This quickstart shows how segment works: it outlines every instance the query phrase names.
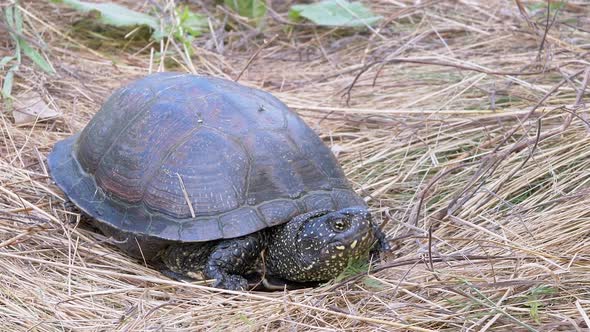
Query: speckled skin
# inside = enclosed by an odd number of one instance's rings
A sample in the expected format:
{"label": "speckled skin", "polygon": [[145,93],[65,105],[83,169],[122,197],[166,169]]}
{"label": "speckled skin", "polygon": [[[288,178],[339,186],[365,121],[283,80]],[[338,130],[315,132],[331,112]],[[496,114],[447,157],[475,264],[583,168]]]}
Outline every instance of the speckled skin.
{"label": "speckled skin", "polygon": [[296,217],[288,223],[239,238],[200,244],[187,244],[170,246],[162,254],[162,260],[169,269],[182,275],[192,275],[201,272],[209,279],[216,279],[214,286],[234,290],[247,289],[249,282],[242,276],[251,271],[259,269],[260,253],[265,251],[264,262],[264,270],[266,274],[288,281],[303,282],[317,282],[332,279],[342,272],[350,259],[367,257],[372,248],[385,251],[388,247],[383,234],[374,224],[368,211],[361,207],[352,207],[337,211],[317,210]]}

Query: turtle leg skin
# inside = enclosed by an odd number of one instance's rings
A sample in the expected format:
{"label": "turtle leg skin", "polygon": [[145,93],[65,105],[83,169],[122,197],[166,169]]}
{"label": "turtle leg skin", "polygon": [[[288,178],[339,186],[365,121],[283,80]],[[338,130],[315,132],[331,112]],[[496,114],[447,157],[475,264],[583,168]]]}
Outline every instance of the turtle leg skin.
{"label": "turtle leg skin", "polygon": [[181,273],[173,271],[166,266],[162,265],[155,265],[158,270],[164,275],[169,278],[180,282],[184,282],[189,283],[197,281],[197,279],[191,277]]}
{"label": "turtle leg skin", "polygon": [[178,281],[193,281],[197,279],[202,279],[202,275],[199,273],[203,271],[203,267],[208,258],[213,246],[207,243],[186,243],[184,244],[169,245],[160,255],[161,261],[162,264],[156,264],[161,273],[169,277]]}
{"label": "turtle leg skin", "polygon": [[[213,286],[232,290],[248,290],[248,281],[244,276],[256,262],[263,247],[263,235],[259,232],[242,237],[210,243],[199,243],[172,245],[164,251],[161,258],[166,267],[174,273],[174,279],[178,279],[179,274],[192,278],[202,272],[205,278],[215,279]],[[169,271],[162,270],[166,275],[170,275]]]}
{"label": "turtle leg skin", "polygon": [[224,240],[218,243],[214,248],[205,264],[203,271],[206,277],[216,280],[213,286],[232,290],[244,290],[248,289],[248,281],[243,275],[248,272],[257,260],[263,248],[263,236],[259,233],[255,233],[246,236],[234,239]]}

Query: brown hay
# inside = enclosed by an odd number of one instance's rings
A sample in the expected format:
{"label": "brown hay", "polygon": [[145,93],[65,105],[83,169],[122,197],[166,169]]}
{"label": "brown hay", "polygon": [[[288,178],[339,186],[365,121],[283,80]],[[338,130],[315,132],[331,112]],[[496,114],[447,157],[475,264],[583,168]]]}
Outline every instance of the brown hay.
{"label": "brown hay", "polygon": [[[47,43],[46,53],[59,74],[48,77],[25,58],[17,74],[14,95],[31,89],[40,93],[48,103],[63,113],[62,119],[16,127],[6,108],[0,114],[0,320],[3,331],[211,330],[480,330],[583,330],[589,327],[590,293],[590,112],[584,103],[588,97],[590,11],[583,1],[568,1],[548,31],[543,10],[532,11],[526,6],[540,1],[371,1],[372,8],[386,18],[373,33],[346,32],[301,26],[288,29],[272,18],[261,33],[236,16],[229,18],[236,30],[219,29],[195,41],[192,61],[174,50],[180,45],[163,44],[173,52],[164,61],[156,54],[162,45],[117,47],[93,50],[70,29],[78,16],[63,6],[40,1],[21,1],[27,38]],[[234,78],[243,71],[240,82],[270,90],[305,118],[333,148],[360,194],[367,199],[378,219],[387,220],[385,229],[395,248],[385,262],[374,265],[374,271],[316,288],[280,293],[233,292],[210,289],[203,283],[186,284],[173,281],[112,248],[109,239],[92,231],[74,214],[64,211],[62,194],[52,183],[42,162],[56,141],[82,129],[112,89],[164,64],[170,69]],[[6,34],[0,34],[0,58],[13,52],[14,45]],[[141,11],[150,8],[127,0],[126,5]],[[208,4],[209,12],[224,13]]]}

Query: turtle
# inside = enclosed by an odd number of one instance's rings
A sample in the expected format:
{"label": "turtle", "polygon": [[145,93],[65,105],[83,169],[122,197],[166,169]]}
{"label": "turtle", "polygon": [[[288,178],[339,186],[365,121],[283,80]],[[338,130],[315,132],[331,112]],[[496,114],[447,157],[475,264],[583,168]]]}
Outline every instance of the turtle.
{"label": "turtle", "polygon": [[115,90],[82,131],[56,143],[46,160],[53,180],[69,200],[124,252],[133,257],[142,258],[174,276],[194,277],[199,275],[214,280],[213,286],[233,290],[248,289],[248,272],[257,271],[287,282],[301,283],[329,281],[341,273],[351,259],[364,259],[372,252],[377,254],[389,248],[384,233],[372,218],[366,203],[352,188],[336,158],[315,132],[294,112],[270,93],[221,78],[176,72],[151,73]]}

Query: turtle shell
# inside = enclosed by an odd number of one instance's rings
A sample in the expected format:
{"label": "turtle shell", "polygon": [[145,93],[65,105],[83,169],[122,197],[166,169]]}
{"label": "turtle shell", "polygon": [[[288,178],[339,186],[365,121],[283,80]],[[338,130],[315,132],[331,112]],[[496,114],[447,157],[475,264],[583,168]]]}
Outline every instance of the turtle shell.
{"label": "turtle shell", "polygon": [[72,202],[100,223],[117,232],[174,241],[195,242],[237,237],[287,222],[294,216],[316,209],[334,209],[364,205],[364,201],[353,192],[334,156],[317,135],[294,113],[269,93],[222,79],[178,73],[159,73],[147,76],[115,91],[82,132],[57,143],[48,158],[52,177]]}

